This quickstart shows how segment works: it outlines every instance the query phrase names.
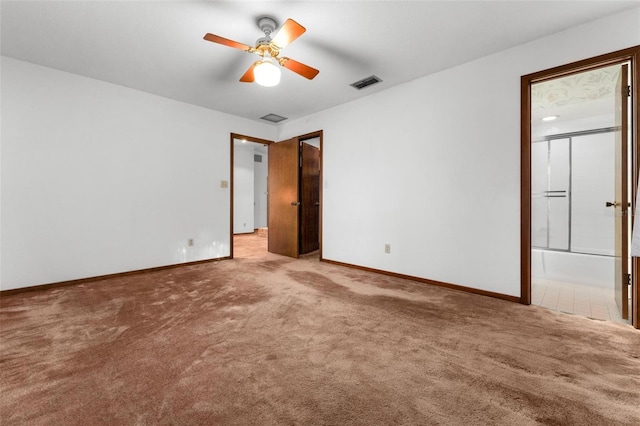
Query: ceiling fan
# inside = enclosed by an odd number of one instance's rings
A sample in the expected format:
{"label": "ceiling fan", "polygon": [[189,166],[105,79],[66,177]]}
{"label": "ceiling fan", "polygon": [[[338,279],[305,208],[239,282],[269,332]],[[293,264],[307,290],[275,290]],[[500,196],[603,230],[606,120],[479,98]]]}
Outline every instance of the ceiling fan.
{"label": "ceiling fan", "polygon": [[255,62],[251,66],[240,79],[241,82],[254,82],[266,86],[274,86],[278,84],[280,79],[280,69],[274,65],[273,60],[277,61],[280,65],[308,79],[313,79],[319,72],[318,70],[287,57],[279,57],[280,50],[287,46],[305,32],[305,28],[292,19],[287,19],[272,39],[271,35],[277,27],[275,20],[269,17],[263,17],[258,20],[258,27],[264,32],[265,36],[258,39],[254,47],[209,33],[204,36],[205,40],[259,55],[261,59]]}

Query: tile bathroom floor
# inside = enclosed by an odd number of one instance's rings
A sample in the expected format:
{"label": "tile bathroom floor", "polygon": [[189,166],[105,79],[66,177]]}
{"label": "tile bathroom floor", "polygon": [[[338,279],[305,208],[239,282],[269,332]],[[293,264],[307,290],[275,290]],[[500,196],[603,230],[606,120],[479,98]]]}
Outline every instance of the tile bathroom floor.
{"label": "tile bathroom floor", "polygon": [[614,298],[614,289],[572,283],[533,278],[532,283],[532,304],[557,311],[588,317],[593,319],[611,321],[628,324],[626,320],[622,319]]}

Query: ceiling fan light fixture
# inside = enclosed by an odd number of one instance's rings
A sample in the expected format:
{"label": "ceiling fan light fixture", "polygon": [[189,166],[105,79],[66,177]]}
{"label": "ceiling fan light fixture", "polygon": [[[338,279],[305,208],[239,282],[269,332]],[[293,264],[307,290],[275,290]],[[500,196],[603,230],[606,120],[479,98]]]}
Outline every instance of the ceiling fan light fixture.
{"label": "ceiling fan light fixture", "polygon": [[273,64],[271,58],[267,57],[260,61],[254,68],[254,75],[256,83],[263,86],[268,87],[272,87],[278,85],[280,81],[281,74],[281,70],[277,66]]}
{"label": "ceiling fan light fixture", "polygon": [[[259,55],[264,58],[253,63],[239,81],[245,83],[256,82],[261,85],[269,87],[279,84],[281,72],[279,65],[310,80],[316,77],[320,70],[316,69],[287,57],[278,57],[280,51],[303,34],[307,30],[301,25],[289,17],[272,37],[277,27],[276,21],[272,17],[264,16],[259,18],[257,24],[264,33],[264,37],[258,39],[254,47],[210,33],[205,33],[204,40],[223,45],[249,53]],[[273,62],[272,57],[276,59],[277,65]]]}

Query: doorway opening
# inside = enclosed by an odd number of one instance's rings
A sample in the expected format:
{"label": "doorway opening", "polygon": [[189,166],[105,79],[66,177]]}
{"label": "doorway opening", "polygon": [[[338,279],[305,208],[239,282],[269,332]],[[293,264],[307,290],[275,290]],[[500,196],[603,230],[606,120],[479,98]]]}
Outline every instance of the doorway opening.
{"label": "doorway opening", "polygon": [[[230,208],[231,212],[230,219],[231,227],[230,238],[230,257],[234,258],[234,248],[237,242],[250,243],[254,251],[260,248],[264,238],[264,246],[266,251],[267,215],[268,196],[267,192],[268,156],[268,146],[274,142],[258,138],[231,133],[231,163]],[[254,236],[258,236],[262,239],[255,239]]]}
{"label": "doorway opening", "polygon": [[522,252],[521,303],[539,305],[550,309],[597,319],[631,323],[638,329],[638,308],[637,259],[629,257],[628,249],[631,235],[631,213],[635,211],[635,196],[638,176],[637,123],[637,94],[632,97],[631,88],[638,79],[637,58],[640,49],[633,48],[522,77],[522,236]]}
{"label": "doorway opening", "polygon": [[242,255],[266,254],[267,251],[292,257],[307,256],[321,256],[321,168],[322,130],[277,143],[270,141],[238,134],[231,133],[231,179],[230,258],[234,257],[236,245]]}

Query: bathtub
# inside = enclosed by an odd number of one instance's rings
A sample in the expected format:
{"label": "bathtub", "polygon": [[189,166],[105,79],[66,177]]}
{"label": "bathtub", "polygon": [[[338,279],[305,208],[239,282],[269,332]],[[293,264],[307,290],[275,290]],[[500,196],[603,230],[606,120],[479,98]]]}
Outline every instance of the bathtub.
{"label": "bathtub", "polygon": [[614,289],[615,258],[611,256],[605,256],[593,255],[537,249],[531,249],[532,271],[532,278],[545,279],[549,280],[576,283]]}

